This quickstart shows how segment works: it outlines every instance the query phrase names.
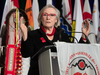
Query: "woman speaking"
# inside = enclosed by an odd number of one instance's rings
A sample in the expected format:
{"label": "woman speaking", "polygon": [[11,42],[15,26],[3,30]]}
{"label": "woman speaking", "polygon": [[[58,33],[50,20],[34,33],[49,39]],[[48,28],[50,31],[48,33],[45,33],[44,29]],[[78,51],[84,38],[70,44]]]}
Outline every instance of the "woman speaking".
{"label": "woman speaking", "polygon": [[[33,59],[32,56],[40,50],[43,46],[52,45],[53,45],[53,42],[62,41],[67,42],[71,42],[68,35],[62,31],[61,34],[60,40],[59,38],[59,34],[60,32],[58,28],[56,27],[60,26],[60,14],[59,10],[52,5],[50,5],[50,4],[46,6],[42,8],[42,9],[39,13],[38,17],[38,21],[40,28],[40,29],[35,30],[28,32],[28,31],[27,27],[23,24],[23,17],[21,17],[20,22],[20,27],[22,32],[22,36],[21,51],[23,57],[31,57],[32,59],[30,61],[30,68],[28,74],[29,75],[39,75],[38,60],[38,56],[35,56]],[[79,42],[82,43],[89,43],[85,37],[85,35],[88,36],[90,29],[90,24],[88,20],[85,20],[83,24],[82,22],[82,32],[85,33],[81,35],[83,36],[81,37]],[[51,51],[56,51],[56,48],[52,48]],[[85,23],[86,27],[84,29],[84,25]]]}

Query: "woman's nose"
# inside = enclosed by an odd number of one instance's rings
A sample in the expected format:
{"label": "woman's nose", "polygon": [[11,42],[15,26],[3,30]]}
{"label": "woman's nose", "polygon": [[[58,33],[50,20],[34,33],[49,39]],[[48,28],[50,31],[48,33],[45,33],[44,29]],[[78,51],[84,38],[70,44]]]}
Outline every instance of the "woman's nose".
{"label": "woman's nose", "polygon": [[47,15],[47,19],[50,19],[50,15]]}

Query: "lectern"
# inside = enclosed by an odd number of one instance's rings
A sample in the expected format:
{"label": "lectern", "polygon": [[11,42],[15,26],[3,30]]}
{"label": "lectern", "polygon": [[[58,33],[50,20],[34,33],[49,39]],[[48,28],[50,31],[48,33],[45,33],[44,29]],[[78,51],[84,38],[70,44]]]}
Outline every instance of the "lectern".
{"label": "lectern", "polygon": [[39,68],[40,75],[60,75],[58,64],[57,57],[57,53],[55,52],[51,52],[51,49],[49,47],[47,48],[44,47],[42,51],[44,51],[40,53],[38,58]]}

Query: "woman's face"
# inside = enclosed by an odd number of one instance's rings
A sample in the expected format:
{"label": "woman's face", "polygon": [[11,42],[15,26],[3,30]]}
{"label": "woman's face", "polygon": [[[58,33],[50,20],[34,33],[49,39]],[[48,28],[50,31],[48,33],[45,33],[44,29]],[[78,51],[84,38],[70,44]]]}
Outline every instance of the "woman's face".
{"label": "woman's face", "polygon": [[43,26],[49,28],[50,27],[54,27],[55,23],[57,22],[56,13],[55,9],[53,8],[46,8],[42,14],[42,18],[41,19]]}

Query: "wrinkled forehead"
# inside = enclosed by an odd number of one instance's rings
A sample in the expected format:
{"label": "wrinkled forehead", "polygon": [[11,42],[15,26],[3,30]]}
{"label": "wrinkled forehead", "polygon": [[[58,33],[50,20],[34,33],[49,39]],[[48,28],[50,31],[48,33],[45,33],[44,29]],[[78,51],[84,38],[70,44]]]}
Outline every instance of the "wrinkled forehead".
{"label": "wrinkled forehead", "polygon": [[53,8],[49,7],[47,8],[42,12],[45,13],[52,13],[56,14],[56,10]]}

